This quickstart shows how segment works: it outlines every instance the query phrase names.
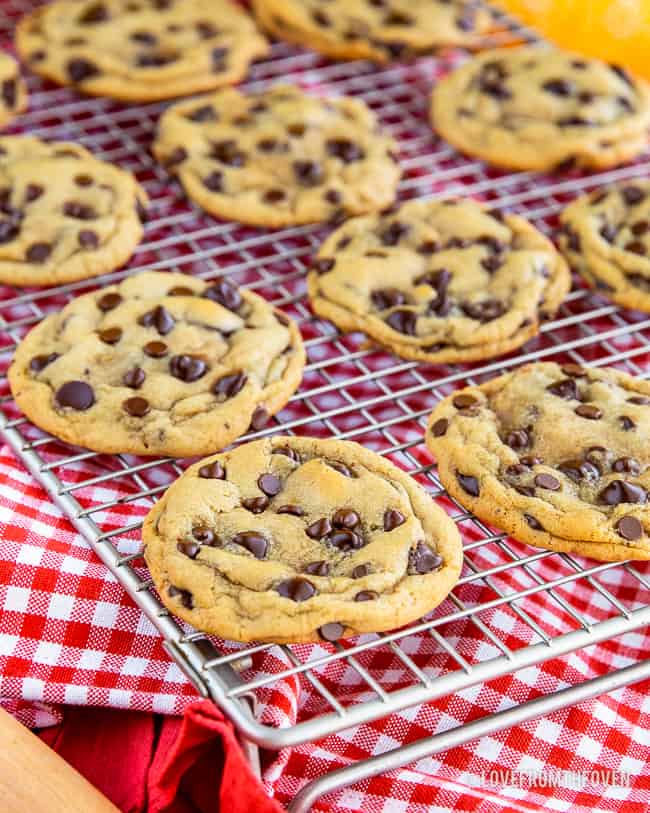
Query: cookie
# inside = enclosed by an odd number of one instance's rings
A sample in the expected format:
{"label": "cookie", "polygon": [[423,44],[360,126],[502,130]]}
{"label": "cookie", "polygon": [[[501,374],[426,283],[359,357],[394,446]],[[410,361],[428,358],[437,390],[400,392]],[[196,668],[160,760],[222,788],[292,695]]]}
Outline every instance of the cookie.
{"label": "cookie", "polygon": [[438,404],[431,417],[426,437],[427,444],[437,459],[440,477],[448,492],[470,511],[519,540],[543,548],[585,555],[600,560],[650,559],[650,383],[608,368],[583,368],[575,364],[538,363],[525,366],[482,385],[461,390]]}
{"label": "cookie", "polygon": [[397,162],[395,141],[378,132],[376,118],[363,102],[351,98],[323,99],[305,94],[297,87],[277,85],[262,93],[247,96],[234,89],[226,89],[199,99],[181,102],[168,109],[162,117],[153,150],[157,159],[179,178],[189,197],[214,216],[255,225],[274,227],[323,221],[344,215],[380,210],[393,202],[401,172]]}
{"label": "cookie", "polygon": [[477,47],[492,26],[492,18],[486,9],[472,0],[390,0],[310,0],[253,0],[253,9],[261,26],[278,38],[312,48],[335,59],[349,59],[366,58],[382,63],[432,52],[441,47]]}
{"label": "cookie", "polygon": [[576,199],[560,214],[562,227],[558,235],[558,241],[561,249],[573,267],[580,272],[591,285],[617,303],[626,307],[650,312],[650,182],[646,180],[635,180],[616,185],[612,185]]}
{"label": "cookie", "polygon": [[21,77],[17,63],[7,54],[0,52],[0,128],[4,128],[21,112],[27,108],[28,100],[27,88]]}
{"label": "cookie", "polygon": [[620,67],[549,48],[527,47],[486,51],[468,61],[435,86],[432,101],[432,123],[439,134],[461,151],[508,169],[542,171],[568,167],[605,168],[615,166],[646,150],[650,123],[650,85],[641,79],[634,78]]}
{"label": "cookie", "polygon": [[95,158],[84,147],[68,142],[45,142],[30,136],[0,136],[0,282],[20,286],[47,286],[93,277],[116,269],[128,261],[142,238],[147,195],[130,173]]}
{"label": "cookie", "polygon": [[289,318],[252,292],[240,290],[224,277],[208,282],[178,273],[142,272],[116,284],[79,297],[58,312],[47,317],[20,342],[7,377],[16,403],[33,423],[63,440],[98,452],[182,456],[205,454],[222,448],[252,428],[259,429],[284,405],[300,383],[305,356],[299,330]]}
{"label": "cookie", "polygon": [[362,331],[379,344],[405,358],[431,362],[460,362],[495,357],[518,347],[538,332],[541,320],[553,314],[570,288],[570,277],[566,263],[542,234],[520,216],[492,212],[473,200],[412,201],[387,214],[357,218],[347,222],[325,240],[308,274],[308,291],[315,312],[345,331]]}
{"label": "cookie", "polygon": [[246,444],[195,464],[174,483],[147,516],[143,530],[144,554],[155,584],[167,608],[199,629],[230,640],[288,642],[330,640],[400,627],[428,613],[444,599],[459,578],[463,551],[456,525],[414,480],[387,460],[353,442],[278,436]]}
{"label": "cookie", "polygon": [[60,84],[71,85],[83,93],[111,97],[127,101],[154,101],[208,90],[236,82],[244,77],[252,60],[265,55],[268,49],[267,42],[241,7],[229,0],[67,0],[54,0],[23,17],[17,26],[16,45],[22,59],[37,73]]}

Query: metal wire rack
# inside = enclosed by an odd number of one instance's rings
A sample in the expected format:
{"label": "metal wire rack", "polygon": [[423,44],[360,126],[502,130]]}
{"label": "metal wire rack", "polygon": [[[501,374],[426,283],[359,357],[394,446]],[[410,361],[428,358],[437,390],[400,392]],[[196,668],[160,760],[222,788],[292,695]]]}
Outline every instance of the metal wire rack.
{"label": "metal wire rack", "polygon": [[[478,520],[446,496],[422,440],[426,418],[437,400],[464,383],[478,383],[514,365],[540,358],[619,367],[641,377],[647,375],[650,356],[650,318],[617,308],[589,292],[578,280],[554,321],[545,324],[540,336],[512,356],[478,364],[448,367],[419,365],[364,346],[361,335],[340,336],[330,324],[313,318],[305,298],[304,271],[325,232],[317,226],[267,232],[212,220],[189,203],[147,152],[162,104],[123,106],[106,99],[87,99],[29,76],[31,107],[16,129],[47,138],[77,140],[103,158],[136,172],[152,200],[145,238],[128,268],[99,279],[43,290],[0,289],[0,427],[6,440],[158,629],[169,652],[199,691],[223,707],[247,742],[273,748],[299,744],[637,629],[650,622],[650,578],[641,564],[603,564],[521,546]],[[259,292],[299,320],[310,359],[300,391],[268,427],[246,439],[280,431],[357,440],[392,459],[420,481],[453,515],[465,539],[465,564],[461,580],[447,601],[432,615],[406,629],[325,647],[241,646],[215,640],[179,624],[160,604],[142,561],[137,543],[140,520],[118,528],[106,521],[107,510],[121,503],[146,510],[182,469],[176,461],[101,456],[60,443],[34,427],[17,412],[8,390],[5,374],[15,345],[30,328],[76,295],[140,269],[173,269],[209,278],[223,273]],[[413,65],[378,67],[362,62],[330,64],[312,53],[277,45],[268,59],[254,66],[248,85],[255,88],[287,77],[318,93],[352,94],[365,100],[400,143],[404,177],[400,190],[401,199],[439,195],[470,195],[489,200],[493,206],[524,214],[549,234],[559,209],[577,193],[617,180],[649,174],[650,154],[630,166],[594,175],[506,174],[459,155],[432,135],[426,118],[431,81],[461,56],[453,53],[420,60]],[[650,674],[650,660],[509,712],[504,712],[312,782],[295,801],[292,810],[304,812],[319,794],[452,745]],[[254,703],[287,678],[306,681],[320,705],[289,728],[277,728],[257,718]],[[27,0],[5,0],[0,7],[0,39],[9,44],[16,19],[35,4]],[[355,690],[347,693],[328,677],[328,668],[341,663],[354,676]],[[88,486],[120,487],[118,499],[87,499]],[[507,635],[494,613],[508,616],[520,635]],[[269,653],[285,666],[271,671],[261,667]],[[553,607],[553,623],[543,620],[538,607]],[[399,666],[401,681],[394,681],[385,665]]]}

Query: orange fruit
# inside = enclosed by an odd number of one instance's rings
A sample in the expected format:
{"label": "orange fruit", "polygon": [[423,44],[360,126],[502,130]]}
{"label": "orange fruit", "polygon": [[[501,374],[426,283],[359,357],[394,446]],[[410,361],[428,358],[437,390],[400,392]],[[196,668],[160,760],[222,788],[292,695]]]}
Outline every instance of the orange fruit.
{"label": "orange fruit", "polygon": [[497,0],[497,4],[561,47],[625,66],[632,71],[650,79],[650,2],[646,0]]}

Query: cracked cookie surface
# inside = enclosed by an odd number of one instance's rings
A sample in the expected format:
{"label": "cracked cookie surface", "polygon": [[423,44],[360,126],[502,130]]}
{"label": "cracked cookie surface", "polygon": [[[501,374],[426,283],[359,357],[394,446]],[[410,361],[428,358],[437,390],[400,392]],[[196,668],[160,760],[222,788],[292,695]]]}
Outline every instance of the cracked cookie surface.
{"label": "cracked cookie surface", "polygon": [[607,187],[576,199],[561,214],[562,227],[558,235],[560,248],[573,267],[580,272],[591,285],[613,301],[626,307],[650,312],[650,181],[634,179],[624,183]]}
{"label": "cracked cookie surface", "polygon": [[18,114],[27,108],[28,100],[28,95],[26,86],[20,75],[19,67],[15,60],[7,54],[0,52],[0,128],[6,127]]}
{"label": "cracked cookie surface", "polygon": [[541,319],[554,313],[571,285],[567,266],[550,241],[520,216],[492,212],[468,199],[406,203],[392,213],[351,219],[325,240],[308,274],[308,291],[315,312],[346,331],[361,331],[402,357],[432,362],[466,361],[494,357],[519,346],[538,332]]}
{"label": "cracked cookie surface", "polygon": [[273,437],[250,443],[195,464],[174,483],[147,516],[143,530],[145,558],[163,602],[173,612],[199,629],[231,640],[289,642],[335,640],[360,633],[392,629],[412,621],[431,611],[444,599],[458,579],[462,560],[461,540],[454,523],[413,479],[382,457],[352,442],[290,437]]}
{"label": "cracked cookie surface", "polygon": [[196,93],[236,82],[245,75],[252,60],[266,54],[269,47],[252,20],[240,6],[230,0],[55,0],[23,17],[17,27],[16,46],[22,58],[36,73],[62,84],[70,85],[87,94],[113,97],[127,101],[151,101]]}
{"label": "cracked cookie surface", "polygon": [[262,26],[278,38],[315,49],[333,58],[346,59],[368,58],[382,63],[432,52],[441,47],[477,47],[492,25],[492,18],[486,9],[472,0],[359,0],[253,0],[255,15]]}
{"label": "cracked cookie surface", "polygon": [[161,119],[153,153],[171,172],[177,175],[190,198],[213,215],[250,224],[272,227],[324,221],[334,217],[380,210],[393,202],[401,172],[395,157],[396,142],[378,132],[376,117],[363,102],[349,98],[325,99],[309,95],[292,86],[277,85],[260,94],[244,95],[231,88],[201,98],[179,103],[168,109]]}
{"label": "cracked cookie surface", "polygon": [[540,547],[585,555],[600,560],[650,559],[650,383],[609,368],[583,368],[574,364],[538,363],[525,366],[485,384],[460,390],[440,403],[432,413],[426,437],[427,444],[437,459],[441,479],[448,492],[478,517],[506,531],[518,540]]}
{"label": "cracked cookie surface", "polygon": [[82,146],[66,142],[45,142],[30,136],[0,136],[0,282],[15,285],[53,285],[88,278],[114,270],[128,261],[141,240],[147,195],[131,174],[96,158]]}
{"label": "cracked cookie surface", "polygon": [[432,126],[450,143],[465,153],[509,169],[550,170],[566,166],[601,168],[615,166],[632,158],[647,148],[650,120],[650,85],[643,80],[632,77],[622,68],[555,49],[535,47],[523,47],[482,52],[436,84],[432,99]]}
{"label": "cracked cookie surface", "polygon": [[180,273],[142,272],[119,283],[79,297],[35,327],[18,346],[7,377],[18,405],[33,423],[63,440],[100,452],[151,455],[191,456],[219,450],[252,428],[258,429],[283,406],[299,385],[304,364],[304,349],[298,328],[286,315],[252,292],[239,289],[224,277],[206,282]]}

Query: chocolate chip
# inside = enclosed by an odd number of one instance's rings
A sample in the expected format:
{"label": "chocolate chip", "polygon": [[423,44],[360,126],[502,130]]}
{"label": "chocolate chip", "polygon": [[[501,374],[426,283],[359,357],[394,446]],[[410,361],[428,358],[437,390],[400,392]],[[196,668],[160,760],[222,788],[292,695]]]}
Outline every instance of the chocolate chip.
{"label": "chocolate chip", "polygon": [[387,324],[396,331],[405,335],[415,335],[417,324],[417,314],[412,311],[404,309],[399,309],[392,312],[386,319]]}
{"label": "chocolate chip", "polygon": [[304,136],[307,129],[305,123],[294,123],[287,126],[287,132],[292,136],[298,138]]}
{"label": "chocolate chip", "polygon": [[560,127],[585,127],[593,125],[591,121],[583,117],[575,115],[571,115],[569,116],[563,117],[557,120],[557,125]]}
{"label": "chocolate chip", "polygon": [[277,447],[278,448],[273,449],[272,454],[280,454],[287,457],[296,462],[300,462],[300,457],[298,453],[293,449],[287,446]]}
{"label": "chocolate chip", "polygon": [[327,202],[335,206],[341,204],[343,199],[342,194],[338,190],[334,189],[330,189],[325,192],[324,197]]}
{"label": "chocolate chip", "polygon": [[578,398],[578,391],[576,382],[571,377],[566,379],[560,380],[546,387],[547,391],[557,396],[566,400],[573,400]]}
{"label": "chocolate chip", "polygon": [[622,67],[616,64],[610,64],[609,68],[610,67],[613,72],[627,84],[632,87],[634,87],[634,82],[632,78],[628,72]]}
{"label": "chocolate chip", "polygon": [[149,402],[144,398],[136,396],[128,399],[123,402],[122,407],[126,413],[134,417],[141,418],[148,414],[151,409]]}
{"label": "chocolate chip", "polygon": [[268,411],[265,407],[260,405],[261,406],[256,407],[251,418],[250,429],[256,431],[263,429],[267,424],[270,418],[270,415]]}
{"label": "chocolate chip", "polygon": [[171,375],[185,382],[193,382],[201,378],[209,369],[205,361],[199,357],[187,354],[173,355],[169,362],[169,368]]}
{"label": "chocolate chip", "polygon": [[246,153],[239,149],[235,140],[231,139],[227,139],[219,142],[213,142],[211,150],[211,157],[228,166],[235,167],[242,167],[245,163],[247,158]]}
{"label": "chocolate chip", "polygon": [[35,263],[43,263],[49,258],[52,248],[49,243],[39,242],[38,243],[34,243],[29,246],[26,252],[26,257],[27,261]]}
{"label": "chocolate chip", "polygon": [[379,598],[378,592],[365,590],[361,591],[355,595],[354,600],[356,602],[362,602],[375,600]]}
{"label": "chocolate chip", "polygon": [[302,602],[308,600],[316,594],[316,590],[312,583],[305,579],[297,577],[280,583],[277,587],[277,591],[281,596],[289,599],[295,602]]}
{"label": "chocolate chip", "polygon": [[481,260],[481,266],[489,273],[493,273],[497,271],[503,264],[503,259],[498,256],[493,256]]}
{"label": "chocolate chip", "polygon": [[543,531],[544,529],[542,525],[536,518],[531,515],[527,514],[523,514],[523,516],[528,525],[534,530]]}
{"label": "chocolate chip", "polygon": [[633,253],[640,256],[645,256],[647,252],[647,249],[644,243],[638,240],[634,240],[627,243],[623,248],[628,252]]}
{"label": "chocolate chip", "polygon": [[207,39],[211,38],[215,36],[219,33],[218,29],[209,21],[200,21],[196,23],[196,29],[199,34],[203,39]]}
{"label": "chocolate chip", "polygon": [[191,288],[184,286],[173,286],[167,293],[168,296],[194,296],[194,292]]}
{"label": "chocolate chip", "polygon": [[650,398],[642,396],[635,396],[628,399],[628,403],[631,403],[637,405],[650,405]]}
{"label": "chocolate chip", "polygon": [[129,35],[129,39],[140,44],[153,46],[157,44],[158,40],[155,34],[147,31],[134,31]]}
{"label": "chocolate chip", "polygon": [[479,481],[475,477],[457,472],[456,477],[459,484],[465,492],[474,497],[478,497],[480,493]]}
{"label": "chocolate chip", "polygon": [[352,529],[359,525],[360,521],[359,515],[351,509],[339,509],[334,514],[332,518],[332,523],[335,528],[339,528]]}
{"label": "chocolate chip", "polygon": [[335,265],[335,260],[331,258],[319,258],[321,259],[316,259],[312,265],[312,270],[316,271],[319,274],[326,273],[333,269]]}
{"label": "chocolate chip", "polygon": [[510,431],[506,437],[506,444],[514,449],[521,449],[527,447],[530,443],[530,437],[527,431],[522,429]]}
{"label": "chocolate chip", "polygon": [[272,204],[280,202],[286,198],[286,193],[284,190],[276,188],[266,190],[263,196],[264,202]]}
{"label": "chocolate chip", "polygon": [[134,389],[139,389],[144,382],[146,377],[144,372],[140,367],[135,367],[125,373],[122,380],[124,386]]}
{"label": "chocolate chip", "polygon": [[626,473],[639,474],[641,470],[641,464],[635,458],[629,457],[623,457],[614,461],[612,465],[612,471],[619,473]]}
{"label": "chocolate chip", "polygon": [[78,17],[78,23],[83,25],[96,24],[109,20],[110,16],[108,10],[105,5],[98,3],[87,8],[84,13]]}
{"label": "chocolate chip", "polygon": [[69,201],[64,203],[63,208],[63,212],[66,216],[82,220],[89,220],[96,219],[98,215],[94,208],[86,204],[81,203],[77,201]]}
{"label": "chocolate chip", "polygon": [[328,642],[334,642],[340,639],[343,635],[345,629],[343,625],[337,622],[331,622],[322,626],[317,630],[322,639]]}
{"label": "chocolate chip", "polygon": [[371,294],[371,298],[372,302],[378,310],[384,310],[407,303],[407,297],[403,292],[396,288],[390,288],[386,288],[374,290]]}
{"label": "chocolate chip", "polygon": [[452,403],[458,410],[468,409],[478,405],[478,400],[473,396],[469,394],[465,393],[461,393],[453,397]]}
{"label": "chocolate chip", "polygon": [[645,503],[647,499],[647,492],[640,486],[620,480],[612,480],[598,495],[599,503],[609,505],[617,505],[623,503]]}
{"label": "chocolate chip", "polygon": [[59,388],[55,395],[55,399],[60,406],[67,407],[80,411],[85,411],[94,405],[95,401],[95,395],[91,386],[85,382],[81,381],[68,381]]}
{"label": "chocolate chip", "polygon": [[245,373],[238,371],[238,372],[228,375],[222,377],[215,382],[212,387],[213,394],[218,395],[223,395],[227,398],[231,398],[238,394],[244,387],[248,379]]}
{"label": "chocolate chip", "polygon": [[431,431],[434,437],[440,437],[445,435],[447,431],[449,425],[449,421],[444,418],[438,420],[431,426]]}
{"label": "chocolate chip", "polygon": [[2,97],[5,104],[8,108],[14,108],[16,101],[16,91],[17,87],[15,78],[5,79],[2,83],[1,90]]}
{"label": "chocolate chip", "polygon": [[213,106],[208,104],[209,105],[203,105],[195,109],[185,116],[186,118],[194,122],[200,123],[201,122],[214,121],[217,119],[217,115]]}
{"label": "chocolate chip", "polygon": [[146,68],[152,68],[164,66],[173,63],[178,59],[178,55],[176,53],[168,52],[147,52],[136,56],[135,63],[137,67]]}
{"label": "chocolate chip", "polygon": [[642,537],[644,532],[643,526],[639,520],[632,516],[623,516],[616,524],[616,528],[620,536],[628,540],[633,541]]}
{"label": "chocolate chip", "polygon": [[264,559],[268,550],[268,540],[262,535],[256,532],[250,531],[236,533],[232,538],[232,543],[239,545],[245,548],[257,559]]}
{"label": "chocolate chip", "polygon": [[187,159],[188,155],[187,150],[182,147],[177,147],[168,155],[164,159],[164,165],[168,168],[172,168],[179,165]]}
{"label": "chocolate chip", "polygon": [[591,481],[597,480],[600,476],[600,470],[594,463],[589,460],[581,460],[577,459],[564,462],[558,465],[558,470],[575,482],[578,483],[584,480]]}
{"label": "chocolate chip", "polygon": [[389,532],[400,526],[406,522],[406,518],[399,510],[393,509],[389,509],[384,513],[383,522],[384,531]]}
{"label": "chocolate chip", "polygon": [[534,487],[521,485],[514,485],[513,488],[519,493],[525,496],[530,497],[535,497],[535,491]]}
{"label": "chocolate chip", "polygon": [[211,56],[213,65],[213,70],[217,72],[225,71],[226,66],[226,58],[228,54],[228,49],[224,47],[218,47],[213,49]]}
{"label": "chocolate chip", "polygon": [[236,285],[224,278],[219,278],[214,282],[204,291],[203,296],[215,302],[232,311],[237,311],[241,306],[243,302],[242,297]]}
{"label": "chocolate chip", "polygon": [[278,147],[278,140],[271,138],[266,138],[258,141],[256,146],[259,151],[267,153],[272,152]]}
{"label": "chocolate chip", "polygon": [[226,480],[226,472],[220,461],[213,461],[212,463],[206,464],[200,467],[198,474],[199,478],[208,479]]}
{"label": "chocolate chip", "polygon": [[329,534],[332,530],[332,524],[328,518],[322,518],[309,525],[305,530],[305,532],[310,538],[318,540],[323,538]]}
{"label": "chocolate chip", "polygon": [[298,181],[301,185],[309,187],[321,184],[323,180],[323,172],[322,168],[317,162],[304,160],[293,162],[293,171]]}
{"label": "chocolate chip", "polygon": [[534,481],[535,485],[546,490],[557,491],[561,490],[561,483],[557,478],[550,474],[546,473],[540,473],[535,476]]}
{"label": "chocolate chip", "polygon": [[122,336],[122,329],[116,326],[112,326],[98,331],[98,336],[101,341],[107,344],[112,345],[117,344],[120,340]]}
{"label": "chocolate chip", "polygon": [[168,588],[168,595],[171,597],[177,597],[184,608],[192,610],[194,607],[193,595],[190,591],[176,587],[173,585]]}
{"label": "chocolate chip", "polygon": [[347,139],[341,138],[327,140],[325,145],[328,154],[333,157],[339,158],[345,163],[350,163],[361,160],[365,157],[365,152],[359,145]]}
{"label": "chocolate chip", "polygon": [[60,354],[56,353],[51,353],[49,354],[44,354],[33,357],[30,362],[30,370],[35,373],[39,373],[46,367],[60,357]]}
{"label": "chocolate chip", "polygon": [[383,245],[388,246],[394,246],[398,244],[400,240],[408,234],[411,230],[411,226],[405,223],[395,221],[389,225],[379,236]]}
{"label": "chocolate chip", "polygon": [[346,552],[354,549],[358,549],[364,546],[364,542],[361,536],[356,532],[346,529],[338,529],[329,533],[327,537],[327,542],[342,551]]}
{"label": "chocolate chip", "polygon": [[615,240],[618,233],[618,228],[610,224],[604,224],[599,231],[599,233],[605,240],[611,244]]}
{"label": "chocolate chip", "polygon": [[193,537],[202,545],[213,547],[217,545],[218,541],[218,538],[212,530],[204,526],[198,526],[192,530]]}
{"label": "chocolate chip", "polygon": [[505,305],[500,301],[493,299],[489,299],[481,302],[473,303],[465,303],[461,306],[463,311],[471,318],[484,323],[495,320],[503,315],[506,311]]}
{"label": "chocolate chip", "polygon": [[621,428],[624,431],[630,431],[636,427],[635,423],[628,415],[622,415],[618,417]]}
{"label": "chocolate chip", "polygon": [[218,193],[223,192],[223,173],[220,171],[214,171],[201,180],[206,188],[213,192]]}
{"label": "chocolate chip", "polygon": [[161,358],[168,354],[168,346],[164,342],[156,341],[150,341],[143,348],[144,353],[148,356],[154,358]]}
{"label": "chocolate chip", "polygon": [[591,420],[599,420],[603,414],[601,409],[591,404],[582,404],[575,408],[574,412],[581,417]]}
{"label": "chocolate chip", "polygon": [[80,58],[73,58],[67,62],[66,69],[68,75],[71,81],[75,83],[82,82],[95,76],[99,75],[99,70],[93,63],[86,59]]}
{"label": "chocolate chip", "polygon": [[245,499],[242,502],[242,506],[247,510],[255,514],[262,513],[269,506],[269,499],[265,496],[260,496],[260,497]]}
{"label": "chocolate chip", "polygon": [[315,575],[325,577],[329,575],[330,569],[329,565],[326,561],[322,560],[320,561],[316,561],[309,564],[304,568],[304,572],[311,575]]}
{"label": "chocolate chip", "polygon": [[263,493],[270,497],[277,495],[282,489],[282,484],[280,479],[274,474],[267,473],[260,476],[257,481],[258,486]]}
{"label": "chocolate chip", "polygon": [[621,194],[626,204],[631,206],[640,203],[645,197],[645,193],[642,188],[632,185],[621,188]]}
{"label": "chocolate chip", "polygon": [[348,467],[340,462],[336,462],[328,461],[327,464],[333,469],[344,476],[351,478],[354,478],[355,476],[354,472]]}
{"label": "chocolate chip", "polygon": [[409,551],[409,573],[424,575],[440,568],[443,562],[442,557],[437,553],[433,551],[423,542],[418,542],[415,548]]}
{"label": "chocolate chip", "polygon": [[200,551],[200,546],[194,542],[190,541],[184,542],[177,542],[177,550],[182,554],[190,558],[191,559],[195,559]]}
{"label": "chocolate chip", "polygon": [[20,221],[21,217],[14,216],[9,219],[0,221],[0,244],[11,242],[17,237],[20,231]]}
{"label": "chocolate chip", "polygon": [[142,315],[138,320],[138,324],[145,327],[154,327],[160,335],[167,335],[174,327],[175,321],[171,314],[161,304],[152,310]]}
{"label": "chocolate chip", "polygon": [[355,579],[363,578],[370,573],[370,566],[367,564],[362,564],[355,567],[352,572],[352,578]]}
{"label": "chocolate chip", "polygon": [[89,250],[97,249],[99,245],[99,238],[96,232],[87,229],[79,231],[78,236],[79,245],[83,248]]}
{"label": "chocolate chip", "polygon": [[542,85],[542,88],[546,91],[555,95],[565,97],[571,95],[574,88],[573,84],[568,80],[560,78],[561,79],[553,79],[545,81]]}
{"label": "chocolate chip", "polygon": [[281,506],[276,509],[276,513],[281,514],[286,514],[295,516],[299,517],[304,515],[305,511],[299,506],[294,504],[287,504]]}

